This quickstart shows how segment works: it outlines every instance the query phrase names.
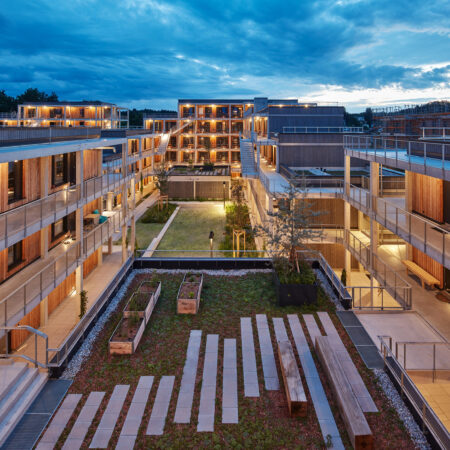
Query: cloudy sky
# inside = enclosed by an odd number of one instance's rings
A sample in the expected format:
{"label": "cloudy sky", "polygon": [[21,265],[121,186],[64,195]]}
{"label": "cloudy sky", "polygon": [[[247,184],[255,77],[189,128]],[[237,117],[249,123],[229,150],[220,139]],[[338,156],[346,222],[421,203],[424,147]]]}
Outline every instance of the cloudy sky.
{"label": "cloudy sky", "polygon": [[268,96],[274,98],[298,98],[305,101],[340,102],[351,111],[358,111],[367,106],[413,103],[450,98],[450,2],[446,0],[318,0],[166,0],[0,0],[0,88],[14,96],[29,87],[55,92],[64,100],[97,99],[132,107],[175,108],[177,98],[203,98]]}

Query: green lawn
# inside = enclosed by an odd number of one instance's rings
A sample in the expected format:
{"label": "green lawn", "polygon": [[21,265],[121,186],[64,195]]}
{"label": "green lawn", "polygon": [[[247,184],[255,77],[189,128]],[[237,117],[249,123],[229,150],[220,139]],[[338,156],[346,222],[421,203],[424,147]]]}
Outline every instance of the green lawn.
{"label": "green lawn", "polygon": [[[145,249],[149,246],[151,242],[160,232],[164,225],[160,223],[142,223],[139,219],[136,223],[136,236],[138,249]],[[119,245],[121,244],[121,238],[114,244]],[[130,238],[130,230],[128,230],[128,241]]]}
{"label": "green lawn", "polygon": [[[209,256],[209,234],[211,230],[214,232],[213,249],[218,251],[221,240],[222,241],[225,228],[225,214],[222,204],[206,204],[198,206],[191,206],[181,207],[177,215],[167,231],[157,249],[158,250],[181,250],[182,252],[155,253],[154,256],[162,257],[165,256]],[[188,252],[189,250],[204,250],[205,253]]]}

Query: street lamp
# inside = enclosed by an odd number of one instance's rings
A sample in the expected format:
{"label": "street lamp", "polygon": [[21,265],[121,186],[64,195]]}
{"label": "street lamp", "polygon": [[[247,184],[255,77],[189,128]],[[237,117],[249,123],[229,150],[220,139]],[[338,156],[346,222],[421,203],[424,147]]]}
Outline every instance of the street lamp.
{"label": "street lamp", "polygon": [[225,189],[226,183],[227,182],[223,181],[223,201],[224,211],[225,209]]}
{"label": "street lamp", "polygon": [[210,256],[213,257],[213,244],[214,232],[212,231],[211,230],[209,234],[210,248]]}

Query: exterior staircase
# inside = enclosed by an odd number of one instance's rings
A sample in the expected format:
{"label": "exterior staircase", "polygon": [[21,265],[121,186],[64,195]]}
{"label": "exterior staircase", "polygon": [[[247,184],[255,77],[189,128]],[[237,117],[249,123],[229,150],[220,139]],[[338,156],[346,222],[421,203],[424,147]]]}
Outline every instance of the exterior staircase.
{"label": "exterior staircase", "polygon": [[10,359],[0,359],[0,449],[10,434],[21,419],[44,386],[48,378],[48,374],[40,371],[38,368],[31,368],[27,363],[15,362]]}
{"label": "exterior staircase", "polygon": [[241,138],[240,141],[241,170],[242,177],[251,178],[258,178],[253,152],[252,143],[251,139],[245,139]]}
{"label": "exterior staircase", "polygon": [[180,132],[181,131],[192,122],[192,120],[188,120],[183,124],[177,128],[178,127],[173,127],[172,129],[167,132],[162,134],[161,138],[156,154],[161,155],[165,155],[168,145],[170,137],[175,134]]}

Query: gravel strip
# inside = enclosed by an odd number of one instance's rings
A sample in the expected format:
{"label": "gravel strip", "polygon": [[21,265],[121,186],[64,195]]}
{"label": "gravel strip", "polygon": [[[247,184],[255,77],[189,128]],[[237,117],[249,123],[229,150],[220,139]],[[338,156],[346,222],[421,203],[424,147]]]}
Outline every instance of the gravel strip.
{"label": "gravel strip", "polygon": [[125,294],[137,271],[133,271],[127,278],[123,285],[120,288],[108,305],[104,313],[98,318],[96,323],[89,333],[77,352],[69,362],[67,367],[62,374],[60,378],[63,379],[73,379],[81,368],[83,362],[87,360],[92,350],[93,343],[109,318],[114,311]]}
{"label": "gravel strip", "polygon": [[201,273],[212,276],[244,276],[250,273],[272,273],[272,269],[252,269],[230,270],[195,270],[173,269],[136,269],[134,272],[138,274],[142,274],[149,273],[147,274],[156,273],[168,273],[181,274],[190,273],[194,274],[197,273]]}
{"label": "gravel strip", "polygon": [[313,269],[322,287],[328,296],[335,305],[336,306],[336,310],[340,311],[344,311],[345,310],[335,293],[328,279],[320,269]]}
{"label": "gravel strip", "polygon": [[413,417],[411,413],[403,401],[391,380],[384,370],[380,369],[374,369],[373,371],[389,402],[396,411],[406,428],[417,449],[424,450],[432,449],[431,448],[420,428]]}

